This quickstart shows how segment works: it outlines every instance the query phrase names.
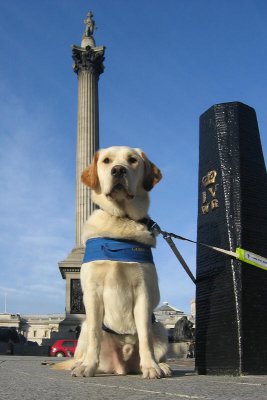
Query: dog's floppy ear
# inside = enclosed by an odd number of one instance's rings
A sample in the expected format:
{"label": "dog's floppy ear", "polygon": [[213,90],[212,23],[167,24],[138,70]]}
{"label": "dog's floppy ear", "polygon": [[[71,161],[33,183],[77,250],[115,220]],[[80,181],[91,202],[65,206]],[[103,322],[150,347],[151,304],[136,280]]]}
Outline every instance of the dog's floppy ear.
{"label": "dog's floppy ear", "polygon": [[81,176],[81,179],[84,184],[92,189],[96,189],[99,183],[99,181],[97,171],[97,162],[99,157],[99,153],[97,152],[96,152],[93,158],[92,162],[83,172]]}
{"label": "dog's floppy ear", "polygon": [[161,180],[162,176],[161,171],[149,160],[145,154],[146,153],[141,152],[141,155],[144,161],[144,177],[143,186],[146,191],[149,191]]}

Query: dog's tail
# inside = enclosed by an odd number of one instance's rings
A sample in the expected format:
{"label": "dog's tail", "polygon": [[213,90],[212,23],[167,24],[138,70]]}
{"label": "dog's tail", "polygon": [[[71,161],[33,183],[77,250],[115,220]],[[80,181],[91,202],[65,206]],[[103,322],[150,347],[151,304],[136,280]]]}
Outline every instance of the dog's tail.
{"label": "dog's tail", "polygon": [[74,368],[75,364],[78,361],[73,358],[70,359],[62,362],[60,362],[55,364],[52,368],[54,370],[72,370]]}

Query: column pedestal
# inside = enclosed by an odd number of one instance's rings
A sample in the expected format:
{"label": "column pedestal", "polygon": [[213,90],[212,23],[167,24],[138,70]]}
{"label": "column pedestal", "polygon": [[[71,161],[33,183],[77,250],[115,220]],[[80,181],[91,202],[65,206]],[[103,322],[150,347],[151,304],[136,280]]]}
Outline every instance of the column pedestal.
{"label": "column pedestal", "polygon": [[72,251],[64,261],[59,262],[59,266],[62,278],[66,280],[66,298],[65,313],[66,317],[60,324],[60,335],[65,338],[75,338],[75,328],[81,325],[85,317],[85,311],[82,299],[82,292],[80,282],[80,270],[84,254],[84,248],[76,248],[72,250]]}

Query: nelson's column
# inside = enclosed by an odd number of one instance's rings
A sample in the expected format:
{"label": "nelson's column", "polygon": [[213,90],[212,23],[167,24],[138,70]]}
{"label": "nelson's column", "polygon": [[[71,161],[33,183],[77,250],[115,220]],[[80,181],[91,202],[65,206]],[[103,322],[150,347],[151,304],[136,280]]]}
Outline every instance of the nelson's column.
{"label": "nelson's column", "polygon": [[65,307],[66,315],[66,319],[62,322],[61,327],[67,333],[70,329],[79,324],[84,317],[84,310],[79,274],[84,253],[84,249],[81,240],[81,236],[82,226],[94,209],[89,189],[81,183],[81,173],[90,163],[95,152],[99,146],[99,121],[98,98],[98,83],[99,75],[105,70],[103,65],[105,48],[104,46],[96,46],[95,41],[93,36],[95,27],[95,23],[92,12],[89,12],[86,19],[84,21],[86,28],[81,41],[81,46],[72,45],[72,56],[74,61],[73,68],[78,77],[78,107],[77,130],[76,174],[76,244],[74,248],[64,261],[59,262],[59,266],[62,277],[66,280],[66,303]]}

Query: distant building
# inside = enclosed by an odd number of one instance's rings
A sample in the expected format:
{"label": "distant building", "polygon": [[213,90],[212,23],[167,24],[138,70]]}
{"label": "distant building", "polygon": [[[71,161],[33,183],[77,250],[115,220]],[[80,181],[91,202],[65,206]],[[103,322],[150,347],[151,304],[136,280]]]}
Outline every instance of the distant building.
{"label": "distant building", "polygon": [[[61,324],[65,318],[65,314],[30,315],[25,315],[5,313],[0,313],[0,328],[3,327],[15,328],[27,341],[37,342],[39,345],[44,344],[48,345],[53,344],[52,342],[57,339],[65,339],[69,338],[73,339],[76,337],[76,333],[75,329],[69,329],[68,333],[64,330],[62,333]],[[191,314],[187,315],[182,311],[172,306],[168,302],[164,302],[162,306],[158,307],[154,312],[157,321],[161,322],[169,332],[171,334],[177,321],[185,315],[191,322],[195,323],[195,300],[191,300]]]}
{"label": "distant building", "polygon": [[12,314],[4,313],[0,313],[0,327],[13,327],[19,330],[20,330],[20,321],[21,323],[20,315],[18,314]]}
{"label": "distant building", "polygon": [[46,343],[44,344],[49,344],[50,340],[59,330],[59,325],[64,319],[66,315],[60,314],[38,315],[31,315],[9,314],[5,313],[0,315],[0,327],[14,327],[27,341],[31,341],[36,342],[40,345]]}
{"label": "distant building", "polygon": [[157,321],[161,322],[165,327],[167,329],[175,328],[174,327],[176,323],[181,317],[185,315],[184,312],[170,305],[169,304],[168,302],[164,302],[162,306],[158,307],[154,312]]}
{"label": "distant building", "polygon": [[174,333],[174,329],[177,322],[178,321],[183,317],[187,317],[188,320],[193,323],[193,330],[195,326],[195,300],[194,298],[191,302],[191,314],[187,315],[183,311],[176,308],[172,306],[167,302],[164,302],[162,306],[158,307],[154,312],[156,319],[156,321],[161,322],[168,331],[169,341],[173,341]]}

